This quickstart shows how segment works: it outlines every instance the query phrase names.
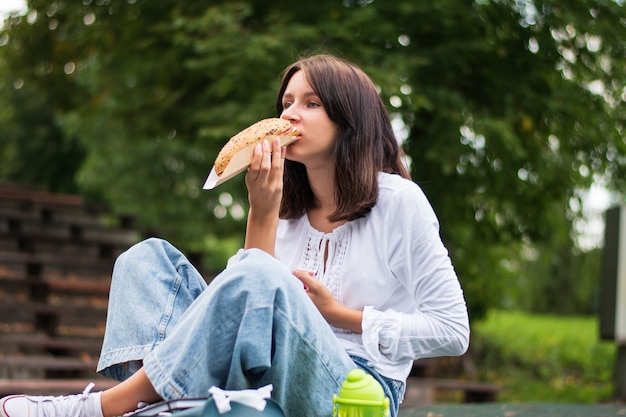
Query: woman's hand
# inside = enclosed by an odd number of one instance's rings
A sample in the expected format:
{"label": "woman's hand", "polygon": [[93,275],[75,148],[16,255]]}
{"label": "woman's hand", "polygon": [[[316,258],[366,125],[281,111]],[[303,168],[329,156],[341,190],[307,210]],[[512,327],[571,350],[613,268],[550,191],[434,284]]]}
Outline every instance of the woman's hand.
{"label": "woman's hand", "polygon": [[271,144],[267,141],[257,145],[254,150],[252,161],[245,178],[250,206],[244,248],[259,248],[273,255],[275,243],[279,212],[282,197],[283,185],[283,175],[285,155],[285,151],[280,145],[279,139],[275,139]]}
{"label": "woman's hand", "polygon": [[254,210],[256,215],[267,216],[267,215],[278,216],[282,196],[283,186],[283,175],[285,154],[284,149],[280,145],[279,139],[275,139],[271,144],[266,140],[256,146],[253,153],[253,157],[245,179],[246,185],[248,189],[250,207]]}
{"label": "woman's hand", "polygon": [[322,315],[328,323],[336,327],[346,329],[358,333],[362,333],[362,328],[361,324],[362,318],[362,311],[356,310],[343,305],[336,300],[333,295],[322,283],[315,279],[312,272],[299,270],[296,270],[291,273],[302,282],[304,289]]}

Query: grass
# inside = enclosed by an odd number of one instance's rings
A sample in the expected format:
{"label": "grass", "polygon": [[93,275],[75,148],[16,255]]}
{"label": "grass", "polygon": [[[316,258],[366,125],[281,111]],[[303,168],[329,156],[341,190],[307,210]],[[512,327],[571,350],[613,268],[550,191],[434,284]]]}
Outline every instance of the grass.
{"label": "grass", "polygon": [[494,311],[483,321],[473,324],[472,346],[471,350],[481,375],[481,379],[502,384],[503,388],[498,400],[508,402],[560,402],[597,403],[611,400],[613,389],[613,376],[615,357],[615,346],[613,342],[599,340],[597,317],[568,317],[528,314],[520,312]]}

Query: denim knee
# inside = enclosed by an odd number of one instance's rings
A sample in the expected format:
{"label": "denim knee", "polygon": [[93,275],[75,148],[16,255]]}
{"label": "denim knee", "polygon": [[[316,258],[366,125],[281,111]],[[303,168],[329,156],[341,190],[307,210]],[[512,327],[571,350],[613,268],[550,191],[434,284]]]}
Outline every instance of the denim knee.
{"label": "denim knee", "polygon": [[292,283],[297,280],[286,267],[275,258],[266,252],[259,249],[246,249],[243,253],[238,263],[230,268],[241,268],[243,279],[253,281],[256,287],[261,282],[268,286],[282,286],[289,283]]}

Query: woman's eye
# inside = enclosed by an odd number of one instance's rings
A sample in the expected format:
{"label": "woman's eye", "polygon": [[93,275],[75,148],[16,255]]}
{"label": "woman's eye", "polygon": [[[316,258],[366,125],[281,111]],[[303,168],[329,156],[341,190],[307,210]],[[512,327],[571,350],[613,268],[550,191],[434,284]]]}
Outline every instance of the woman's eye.
{"label": "woman's eye", "polygon": [[290,107],[292,103],[290,102],[284,102],[283,105],[283,109],[286,109]]}
{"label": "woman's eye", "polygon": [[320,106],[322,105],[316,102],[309,102],[308,106],[312,108],[322,107]]}

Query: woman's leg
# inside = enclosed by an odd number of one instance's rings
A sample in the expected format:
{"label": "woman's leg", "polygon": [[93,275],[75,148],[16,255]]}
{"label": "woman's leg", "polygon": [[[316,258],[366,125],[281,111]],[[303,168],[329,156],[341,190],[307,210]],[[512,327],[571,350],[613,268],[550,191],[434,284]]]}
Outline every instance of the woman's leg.
{"label": "woman's leg", "polygon": [[330,328],[304,291],[301,283],[281,264],[272,257],[259,250],[247,250],[238,263],[221,273],[190,307],[167,338],[144,358],[144,370],[158,394],[165,399],[207,396],[209,388],[214,385],[229,390],[255,388],[271,383],[274,387],[272,397],[281,404],[288,416],[328,416],[332,414],[332,396],[338,392],[347,373],[356,366],[347,354]]}
{"label": "woman's leg", "polygon": [[202,292],[206,287],[206,282],[180,251],[164,240],[152,238],[136,244],[118,257],[115,264],[109,298],[105,336],[97,370],[101,374],[122,381],[129,377],[140,368],[142,359],[158,344],[163,341],[189,306]]}
{"label": "woman's leg", "polygon": [[[130,249],[117,261],[107,332],[99,369],[121,376],[124,382],[106,392],[86,395],[60,397],[46,401],[46,407],[56,410],[60,406],[73,409],[80,404],[81,410],[77,415],[88,417],[96,402],[106,417],[110,417],[134,410],[138,403],[185,397],[207,396],[209,388],[214,385],[230,390],[254,388],[269,384],[274,386],[272,397],[281,404],[287,416],[326,417],[332,414],[332,399],[350,370],[356,367],[303,289],[301,283],[274,258],[259,250],[246,251],[239,262],[219,275],[205,291],[198,279],[199,275],[172,246],[163,241],[152,239]],[[41,407],[41,397],[22,397],[10,401],[11,412],[0,413],[2,417],[20,417],[29,415],[31,406]],[[135,372],[118,364],[143,359],[144,367]],[[8,410],[6,398],[2,405]]]}
{"label": "woman's leg", "polygon": [[120,416],[126,413],[137,409],[140,402],[151,403],[163,400],[156,391],[147,377],[143,369],[139,369],[138,371],[121,383],[114,387],[102,392],[101,397],[101,404],[103,417],[109,417]]}

